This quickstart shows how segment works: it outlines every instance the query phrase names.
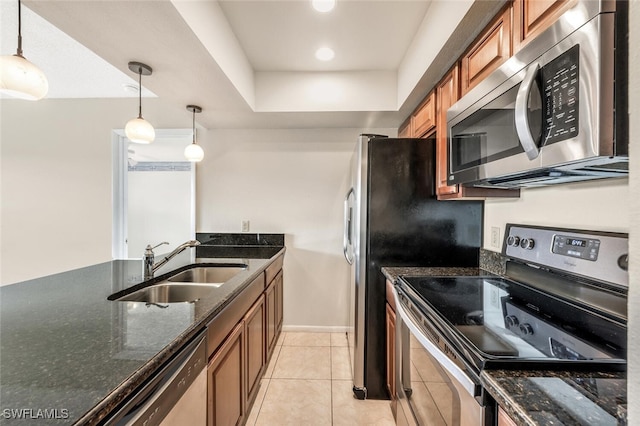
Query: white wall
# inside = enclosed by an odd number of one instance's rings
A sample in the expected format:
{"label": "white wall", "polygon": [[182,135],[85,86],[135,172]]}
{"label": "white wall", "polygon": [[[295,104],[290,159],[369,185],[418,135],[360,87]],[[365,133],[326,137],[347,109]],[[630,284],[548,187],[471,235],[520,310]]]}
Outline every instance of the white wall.
{"label": "white wall", "polygon": [[[137,114],[137,98],[127,99],[43,100],[36,102],[16,100],[0,100],[0,140],[1,144],[0,223],[0,284],[4,285],[111,260],[112,183],[111,168],[111,145],[112,129],[122,129],[127,121]],[[145,103],[145,117],[158,128],[190,128],[190,114],[183,108],[176,108],[164,105],[157,99],[147,99]]]}
{"label": "white wall", "polygon": [[630,223],[629,208],[630,201],[628,179],[617,179],[570,184],[541,188],[522,189],[520,199],[489,199],[485,200],[484,242],[483,246],[489,250],[500,251],[501,247],[492,247],[491,242],[491,227],[500,227],[500,238],[503,239],[506,223],[535,224],[545,226],[557,226],[580,229],[589,229],[618,232],[629,232]]}
{"label": "white wall", "polygon": [[[284,323],[286,327],[298,326],[310,329],[344,329],[348,320],[348,269],[342,254],[343,201],[347,188],[350,160],[358,135],[364,129],[318,129],[314,130],[221,130],[198,133],[206,155],[204,161],[197,166],[197,231],[240,232],[241,220],[250,220],[251,232],[284,233],[287,250],[284,266]],[[371,132],[395,135],[396,129],[367,129]]]}

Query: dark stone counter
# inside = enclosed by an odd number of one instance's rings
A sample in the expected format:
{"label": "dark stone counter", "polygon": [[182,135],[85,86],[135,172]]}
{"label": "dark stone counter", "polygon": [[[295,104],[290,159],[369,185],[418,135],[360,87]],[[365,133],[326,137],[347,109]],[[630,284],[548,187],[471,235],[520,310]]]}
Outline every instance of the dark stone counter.
{"label": "dark stone counter", "polygon": [[481,374],[481,380],[485,388],[510,417],[519,425],[554,425],[615,426],[619,424],[626,424],[626,373],[620,372],[607,373],[595,372],[484,370]]}
{"label": "dark stone counter", "polygon": [[[283,246],[256,247],[242,244],[234,247],[215,246],[187,249],[158,270],[154,279],[143,282],[141,260],[117,260],[11,285],[0,287],[0,424],[29,424],[29,420],[50,424],[96,424],[190,340],[202,331],[213,318],[278,256],[286,251]],[[248,267],[223,285],[212,290],[211,294],[193,303],[171,303],[164,307],[135,302],[110,301],[106,297],[132,287],[142,287],[167,278],[175,271],[189,268],[193,264],[230,263],[243,262]],[[16,418],[21,412],[28,420]],[[44,414],[52,417],[42,422]]]}

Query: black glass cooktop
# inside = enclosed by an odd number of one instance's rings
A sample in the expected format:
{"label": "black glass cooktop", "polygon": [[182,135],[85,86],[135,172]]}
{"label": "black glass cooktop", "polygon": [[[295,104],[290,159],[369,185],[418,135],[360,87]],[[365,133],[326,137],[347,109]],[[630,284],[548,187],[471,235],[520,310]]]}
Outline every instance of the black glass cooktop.
{"label": "black glass cooktop", "polygon": [[621,347],[626,341],[626,329],[579,306],[574,305],[529,286],[496,276],[430,277],[401,277],[412,291],[406,292],[422,310],[426,317],[460,337],[484,358],[588,360],[625,358],[626,348]]}

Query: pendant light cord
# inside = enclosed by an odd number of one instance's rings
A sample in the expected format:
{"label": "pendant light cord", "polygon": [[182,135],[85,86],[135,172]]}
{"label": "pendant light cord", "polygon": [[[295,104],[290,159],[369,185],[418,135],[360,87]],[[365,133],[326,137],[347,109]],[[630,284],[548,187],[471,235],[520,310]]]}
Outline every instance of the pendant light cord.
{"label": "pendant light cord", "polygon": [[23,57],[22,45],[21,24],[21,0],[18,0],[18,39],[17,56]]}
{"label": "pendant light cord", "polygon": [[141,103],[141,84],[142,68],[139,68],[138,72],[139,74],[139,114],[138,118],[140,119],[144,118],[142,116],[141,110],[142,112]]}
{"label": "pendant light cord", "polygon": [[195,144],[196,144],[196,137],[195,120],[195,116],[196,110],[194,107],[192,111],[193,112],[192,117],[192,127],[193,139],[192,143]]}

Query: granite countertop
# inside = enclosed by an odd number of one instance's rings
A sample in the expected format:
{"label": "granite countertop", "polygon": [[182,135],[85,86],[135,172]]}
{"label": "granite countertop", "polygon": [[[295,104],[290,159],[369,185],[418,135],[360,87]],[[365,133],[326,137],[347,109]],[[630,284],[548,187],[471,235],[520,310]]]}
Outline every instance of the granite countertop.
{"label": "granite countertop", "polygon": [[[486,390],[507,413],[519,424],[531,426],[548,425],[626,425],[626,372],[566,371],[497,369],[481,371],[481,381]],[[458,276],[504,274],[504,260],[500,254],[481,249],[480,254],[480,268],[432,267],[382,267],[382,273],[393,283],[401,276]]]}
{"label": "granite countertop", "polygon": [[[47,420],[48,424],[94,424],[106,415],[161,365],[204,329],[209,321],[219,312],[274,260],[286,250],[283,246],[202,246],[184,251],[158,270],[155,278],[143,283],[141,260],[117,260],[11,285],[0,287],[0,424],[26,424],[24,419],[18,419],[9,410],[21,411],[29,419],[41,420],[45,409],[56,418]],[[106,300],[112,294],[132,287],[141,287],[165,279],[175,271],[186,269],[195,264],[213,264],[217,263],[245,263],[247,268],[221,286],[212,290],[211,294],[193,303],[174,303],[158,306],[135,302],[122,302]]]}
{"label": "granite countertop", "polygon": [[484,370],[481,374],[481,380],[484,387],[511,418],[519,425],[585,425],[612,426],[626,424],[626,373],[622,372],[605,373],[600,372],[496,370]]}

